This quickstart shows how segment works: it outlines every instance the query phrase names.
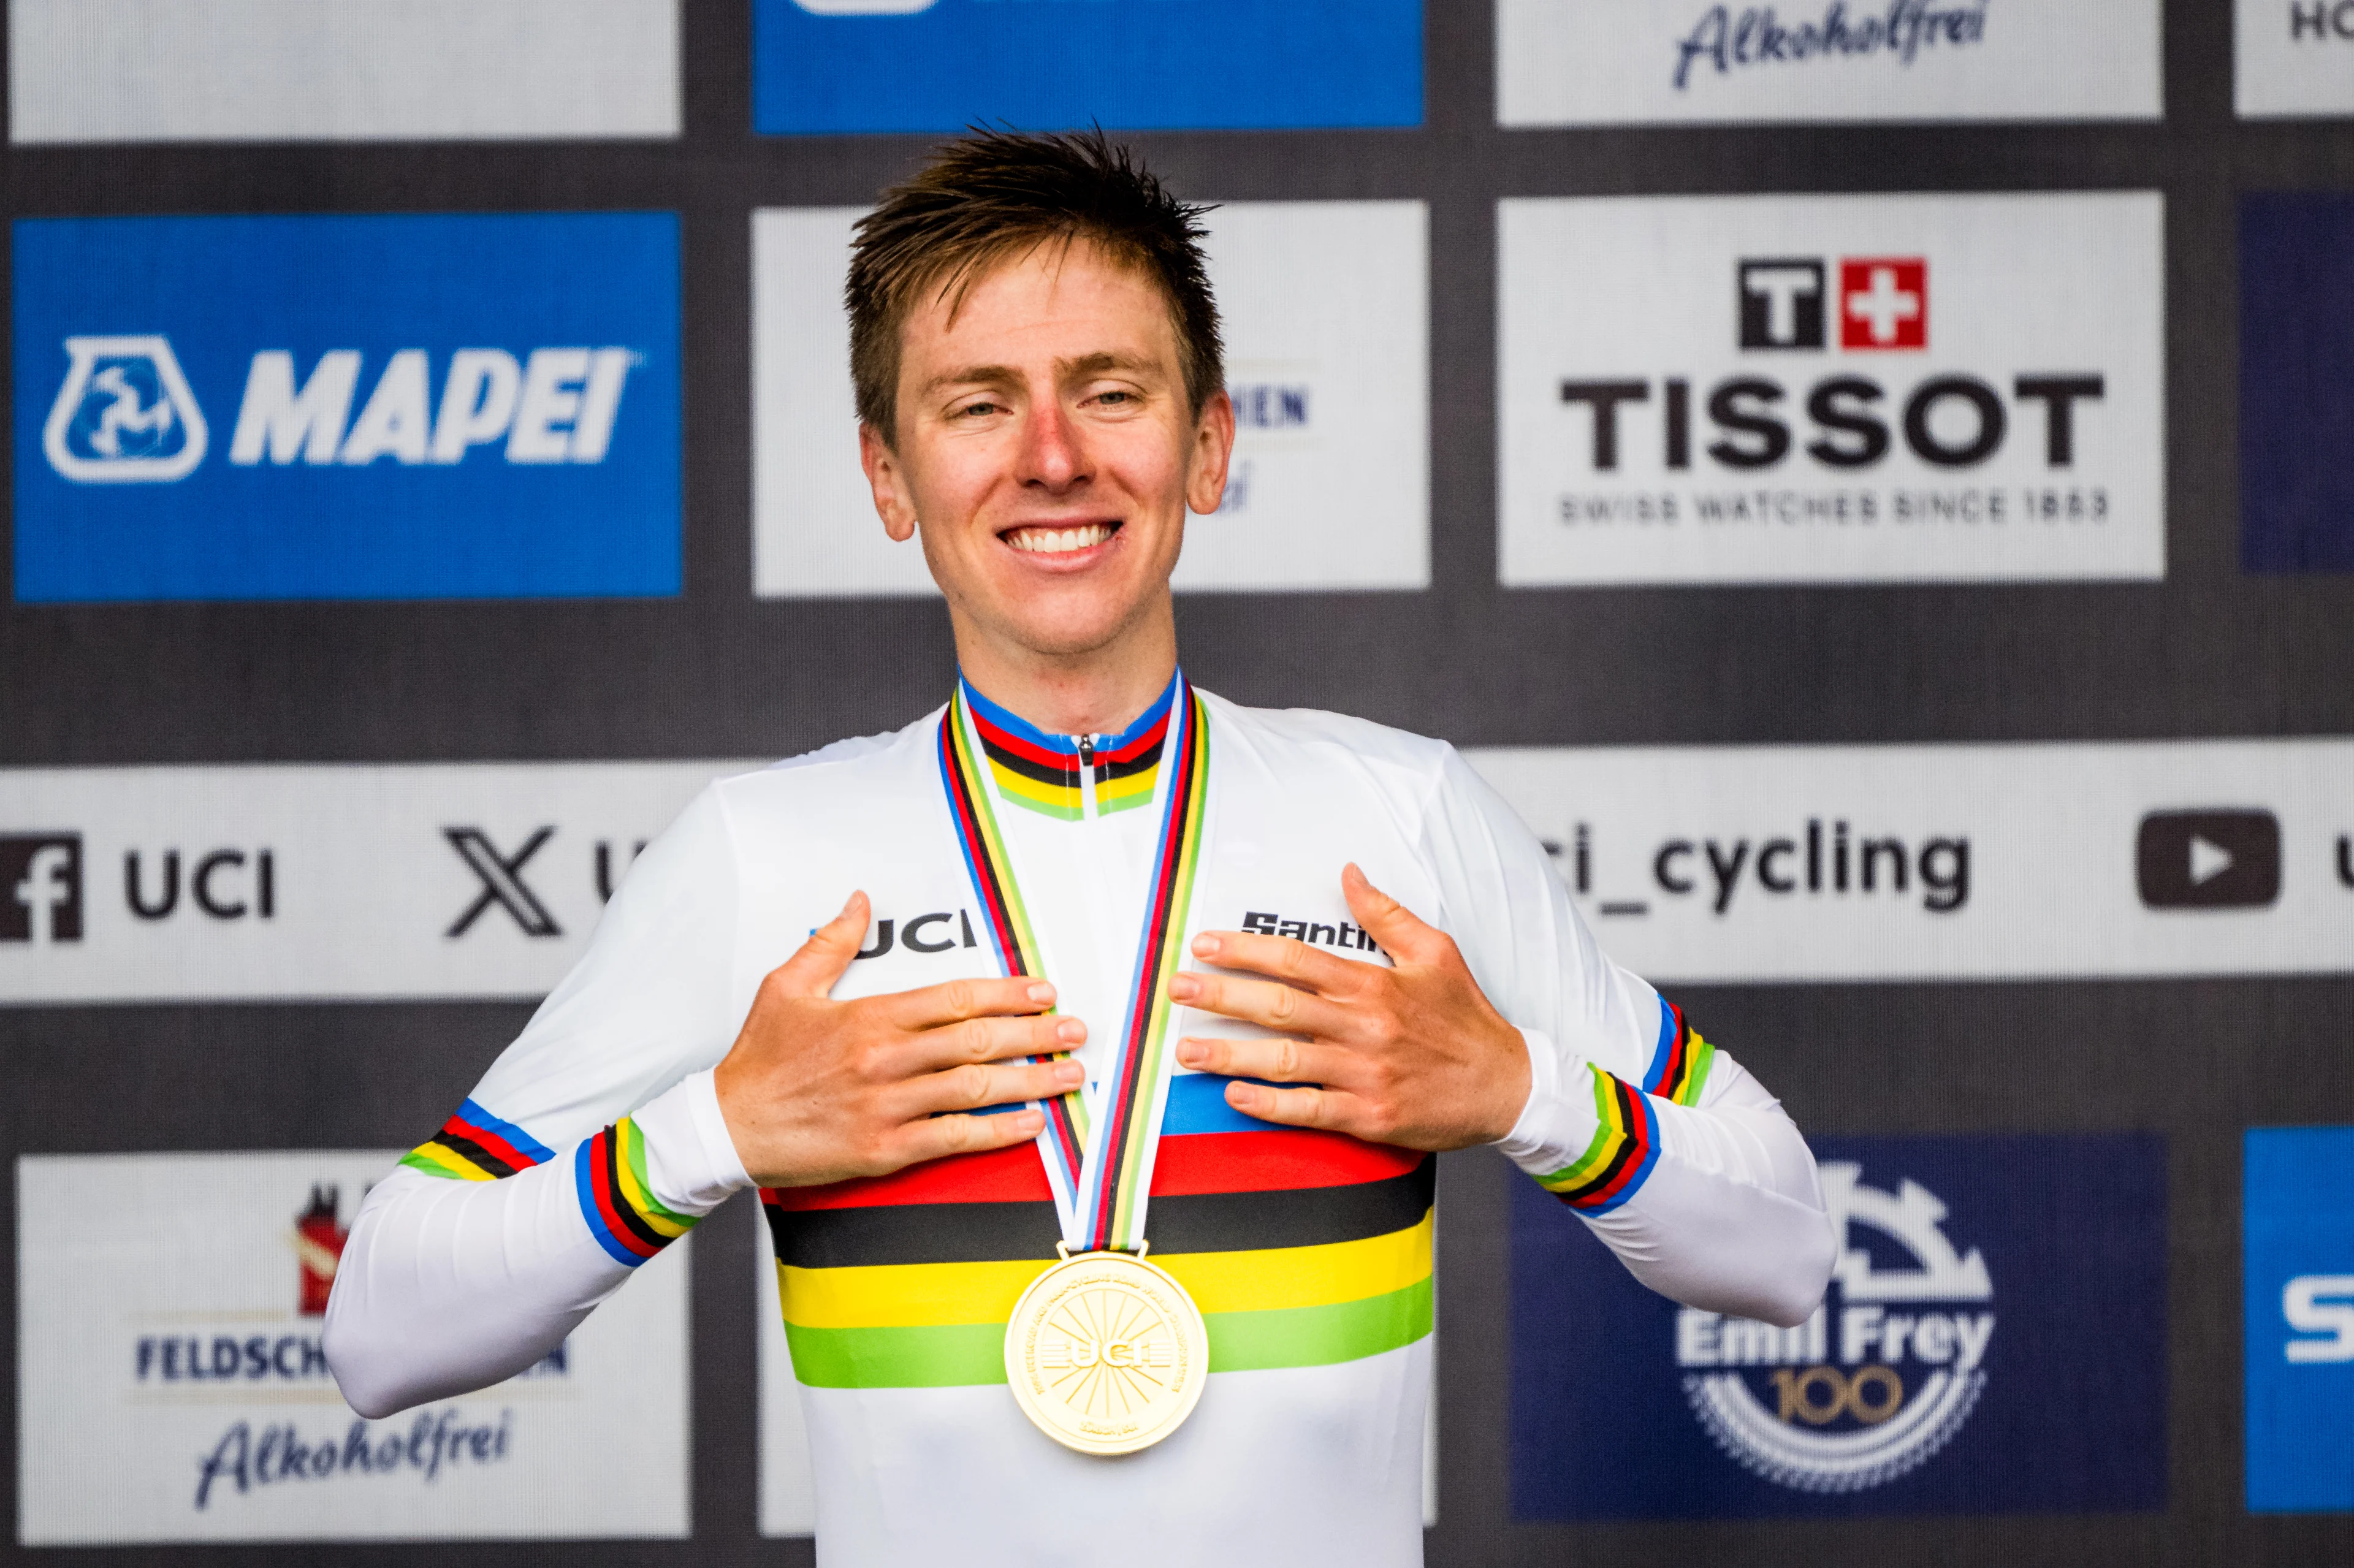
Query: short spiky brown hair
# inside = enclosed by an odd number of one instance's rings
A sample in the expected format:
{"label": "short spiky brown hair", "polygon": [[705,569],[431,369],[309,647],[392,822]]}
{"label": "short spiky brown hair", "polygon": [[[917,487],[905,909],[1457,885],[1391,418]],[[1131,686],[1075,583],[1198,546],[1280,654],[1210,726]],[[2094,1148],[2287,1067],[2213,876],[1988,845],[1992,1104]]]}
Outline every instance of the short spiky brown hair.
{"label": "short spiky brown hair", "polygon": [[993,266],[1042,244],[1089,241],[1152,279],[1170,302],[1191,414],[1195,417],[1225,380],[1219,323],[1202,250],[1204,207],[1182,202],[1100,132],[1038,134],[977,129],[940,147],[917,176],[885,192],[879,205],[859,222],[844,293],[851,322],[851,364],[858,417],[889,441],[896,440],[896,394],[904,325],[927,289],[956,300]]}

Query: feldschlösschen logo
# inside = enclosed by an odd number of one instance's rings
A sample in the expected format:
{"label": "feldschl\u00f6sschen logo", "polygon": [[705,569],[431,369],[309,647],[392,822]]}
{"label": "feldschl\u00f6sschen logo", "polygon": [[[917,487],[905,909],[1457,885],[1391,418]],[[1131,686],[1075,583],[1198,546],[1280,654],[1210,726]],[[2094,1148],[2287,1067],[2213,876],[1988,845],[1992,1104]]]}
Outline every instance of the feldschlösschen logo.
{"label": "feldschl\u00f6sschen logo", "polygon": [[[1923,1464],[1951,1440],[1976,1406],[1988,1377],[1984,1362],[1997,1324],[1992,1280],[1979,1249],[1958,1253],[1942,1225],[1948,1211],[1928,1189],[1903,1178],[1893,1192],[1865,1184],[1854,1162],[1827,1161],[1820,1171],[1833,1225],[1847,1238],[1824,1306],[1807,1322],[1790,1330],[1686,1308],[1678,1314],[1675,1354],[1693,1411],[1727,1456],[1773,1482],[1809,1492],[1848,1492],[1878,1486]],[[1874,1257],[1893,1249],[1909,1262],[1885,1268]],[[1857,1229],[1870,1230],[1880,1245],[1858,1245]]]}
{"label": "feldschl\u00f6sschen logo", "polygon": [[1823,1302],[1805,1322],[1787,1329],[1674,1301],[1644,1287],[1575,1213],[1530,1182],[1513,1199],[1511,1276],[1511,1510],[1525,1520],[1717,1519],[2146,1510],[2164,1507],[2167,1474],[2166,1155],[2162,1138],[2128,1134],[1813,1138],[1827,1209],[1841,1245]]}
{"label": "feldschl\u00f6sschen logo", "polygon": [[159,335],[69,336],[64,340],[70,365],[44,430],[44,450],[51,465],[65,478],[82,482],[167,482],[183,479],[203,461],[207,446],[207,427],[167,339]]}

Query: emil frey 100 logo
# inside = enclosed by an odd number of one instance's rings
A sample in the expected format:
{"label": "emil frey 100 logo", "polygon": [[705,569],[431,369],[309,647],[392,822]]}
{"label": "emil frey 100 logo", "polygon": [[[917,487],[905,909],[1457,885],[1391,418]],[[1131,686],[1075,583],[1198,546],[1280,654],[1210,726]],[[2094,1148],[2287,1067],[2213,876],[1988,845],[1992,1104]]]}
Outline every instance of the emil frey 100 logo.
{"label": "emil frey 100 logo", "polygon": [[[1862,1183],[1857,1163],[1826,1160],[1820,1170],[1828,1209],[1843,1244],[1826,1301],[1807,1322],[1790,1330],[1686,1308],[1677,1315],[1676,1352],[1691,1407],[1719,1446],[1733,1459],[1767,1480],[1807,1493],[1851,1493],[1884,1484],[1922,1466],[1958,1433],[1986,1387],[1985,1357],[1996,1326],[1991,1279],[1978,1248],[1959,1255],[1941,1227],[1946,1207],[1933,1194],[1908,1178],[1893,1193]],[[1854,1227],[1878,1233],[1881,1255],[1909,1255],[1913,1267],[1882,1268]]]}
{"label": "emil frey 100 logo", "polygon": [[[366,467],[387,456],[404,465],[461,463],[475,447],[503,443],[505,461],[516,465],[599,464],[608,456],[627,377],[642,358],[630,348],[542,347],[520,359],[502,348],[461,348],[450,355],[437,399],[427,350],[406,347],[386,357],[364,402],[359,397],[365,355],[355,349],[331,349],[301,378],[292,353],[268,349],[252,355],[228,455],[230,464]],[[196,470],[208,452],[209,428],[167,338],[160,335],[68,336],[69,370],[44,429],[44,452],[58,475],[84,484],[180,481]]]}

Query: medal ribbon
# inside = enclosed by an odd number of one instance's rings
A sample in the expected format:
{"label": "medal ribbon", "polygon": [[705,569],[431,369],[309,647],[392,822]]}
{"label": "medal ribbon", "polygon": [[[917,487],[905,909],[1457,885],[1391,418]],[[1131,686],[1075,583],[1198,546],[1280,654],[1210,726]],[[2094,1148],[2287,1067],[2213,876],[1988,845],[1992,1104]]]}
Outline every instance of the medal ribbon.
{"label": "medal ribbon", "polygon": [[[1142,1242],[1150,1175],[1165,1104],[1170,980],[1177,970],[1205,819],[1208,752],[1206,708],[1181,674],[1161,765],[1161,808],[1136,962],[1116,1054],[1107,1066],[1099,1118],[1091,1118],[1078,1089],[1040,1106],[1047,1119],[1037,1143],[1057,1200],[1066,1242],[1078,1250],[1136,1250]],[[960,682],[940,726],[938,747],[944,789],[968,869],[1002,968],[1008,977],[1044,975],[1042,957],[995,813],[985,765]],[[1042,1064],[1068,1054],[1032,1057]]]}

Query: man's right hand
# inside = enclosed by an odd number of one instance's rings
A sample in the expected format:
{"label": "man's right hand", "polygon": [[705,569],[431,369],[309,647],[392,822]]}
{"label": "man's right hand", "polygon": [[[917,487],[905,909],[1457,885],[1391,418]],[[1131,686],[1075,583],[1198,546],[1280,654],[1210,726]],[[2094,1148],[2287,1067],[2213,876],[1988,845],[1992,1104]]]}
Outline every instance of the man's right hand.
{"label": "man's right hand", "polygon": [[1084,1071],[1075,1060],[1034,1064],[1021,1059],[1074,1050],[1087,1038],[1085,1025],[1076,1019],[1039,1015],[1055,1001],[1052,985],[1036,979],[969,980],[844,1002],[829,996],[865,939],[870,905],[863,891],[762,983],[737,1039],[714,1075],[726,1128],[747,1171],[763,1187],[810,1185],[887,1173],[923,1160],[1027,1142],[1042,1131],[1044,1118],[1031,1109],[985,1116],[966,1114],[986,1107],[1051,1099],[1079,1086]]}

